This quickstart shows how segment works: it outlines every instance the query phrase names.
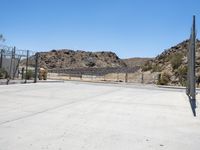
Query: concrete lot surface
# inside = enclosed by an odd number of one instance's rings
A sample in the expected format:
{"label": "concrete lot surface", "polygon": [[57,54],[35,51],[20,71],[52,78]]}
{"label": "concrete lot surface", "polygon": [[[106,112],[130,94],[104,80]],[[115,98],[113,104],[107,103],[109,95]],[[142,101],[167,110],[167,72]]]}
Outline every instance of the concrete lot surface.
{"label": "concrete lot surface", "polygon": [[200,150],[200,113],[197,111],[197,118],[193,117],[185,91],[176,89],[165,89],[148,86],[135,85],[91,83],[69,82],[62,83],[44,83],[17,85],[0,85],[0,150],[92,150],[182,150]]}

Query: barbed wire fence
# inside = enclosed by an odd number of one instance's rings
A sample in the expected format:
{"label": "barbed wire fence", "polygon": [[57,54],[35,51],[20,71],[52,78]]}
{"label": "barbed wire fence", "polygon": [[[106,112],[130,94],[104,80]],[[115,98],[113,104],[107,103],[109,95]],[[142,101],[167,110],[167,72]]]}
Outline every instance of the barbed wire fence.
{"label": "barbed wire fence", "polygon": [[[4,45],[0,45],[0,80],[0,84],[24,83],[36,83],[38,78],[38,74],[39,70],[42,65],[40,58],[40,53],[35,51],[25,50],[15,48],[17,47],[12,47]],[[85,80],[95,81],[96,79],[99,81],[108,81],[125,82],[134,81],[132,82],[142,83],[146,80],[145,79],[142,73],[140,74],[134,75],[132,74],[136,72],[141,68],[137,66],[136,66],[131,68],[125,67],[120,67],[112,68],[114,67],[98,68],[78,68],[70,69],[60,68],[50,69],[46,68],[48,71],[48,75],[49,79],[56,80],[75,80],[79,79],[82,80],[87,79]],[[54,76],[52,76],[56,74],[58,75]]]}
{"label": "barbed wire fence", "polygon": [[158,80],[158,74],[160,73],[152,73],[146,72],[148,73],[143,73],[140,66],[136,66],[134,67],[118,67],[94,68],[79,68],[69,69],[59,68],[49,69],[48,72],[48,78],[50,79],[71,80],[94,81],[116,82],[137,83],[142,84],[144,83],[149,84],[156,84]]}
{"label": "barbed wire fence", "polygon": [[[16,49],[18,48],[4,45],[0,45],[0,72],[0,84],[22,83],[32,82],[36,82],[37,80],[36,76],[38,68],[36,69],[35,67],[31,66],[29,66],[29,57],[32,56],[36,55],[37,52],[28,50]],[[35,62],[37,62],[36,59]],[[24,62],[26,63],[21,63]],[[34,76],[32,75],[35,74]]]}

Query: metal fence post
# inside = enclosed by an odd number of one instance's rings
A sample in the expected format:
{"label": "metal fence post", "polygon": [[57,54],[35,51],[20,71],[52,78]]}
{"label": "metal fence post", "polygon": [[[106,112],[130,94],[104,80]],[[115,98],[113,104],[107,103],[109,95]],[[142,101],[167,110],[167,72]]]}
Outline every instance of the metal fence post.
{"label": "metal fence post", "polygon": [[187,85],[186,92],[189,98],[190,103],[192,110],[194,116],[196,116],[196,109],[195,111],[196,107],[196,75],[195,71],[196,65],[195,57],[196,47],[196,33],[195,20],[195,16],[193,16],[193,21],[192,30],[189,42],[189,46],[188,50],[189,48],[188,55],[188,68],[187,81]]}
{"label": "metal fence post", "polygon": [[126,71],[125,76],[125,81],[127,84],[128,80],[128,73]]}
{"label": "metal fence post", "polygon": [[21,71],[22,75],[21,78],[23,81],[24,77],[24,66]]}
{"label": "metal fence post", "polygon": [[0,63],[0,68],[3,68],[3,49],[1,49],[1,53],[0,60],[1,58]]}
{"label": "metal fence post", "polygon": [[9,74],[7,80],[7,85],[8,85],[11,78],[11,76],[13,65],[13,57],[14,47],[11,52],[11,59],[10,63]]}
{"label": "metal fence post", "polygon": [[25,81],[24,83],[27,83],[27,79],[28,67],[29,55],[29,50],[27,50],[27,54],[26,63],[26,68]]}
{"label": "metal fence post", "polygon": [[142,72],[141,77],[141,82],[143,85],[144,81],[144,74]]}
{"label": "metal fence post", "polygon": [[38,69],[38,61],[39,53],[36,53],[35,56],[35,72],[34,83],[37,83],[37,79]]}
{"label": "metal fence post", "polygon": [[196,31],[195,26],[195,16],[193,16],[193,29],[192,33],[193,31],[192,35],[193,34],[192,38],[192,42],[191,55],[192,60],[191,63],[191,69],[192,67],[191,72],[191,95],[194,100],[196,99],[196,83],[195,68],[195,64],[196,66],[195,62],[195,58],[196,42],[196,36],[195,29]]}
{"label": "metal fence post", "polygon": [[15,59],[16,47],[14,47],[12,57],[14,61],[13,64],[12,73],[12,77],[13,81],[15,77],[15,73],[16,65],[15,67],[16,63],[15,65]]}

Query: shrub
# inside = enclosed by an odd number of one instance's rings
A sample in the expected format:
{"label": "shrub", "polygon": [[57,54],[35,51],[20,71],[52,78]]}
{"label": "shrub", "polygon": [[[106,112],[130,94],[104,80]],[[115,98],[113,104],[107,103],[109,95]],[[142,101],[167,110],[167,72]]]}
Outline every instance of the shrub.
{"label": "shrub", "polygon": [[32,70],[28,70],[27,72],[28,73],[24,75],[26,75],[26,79],[29,80],[33,78],[34,76],[34,74]]}
{"label": "shrub", "polygon": [[142,71],[148,71],[152,69],[152,65],[148,62],[146,63],[142,66]]}
{"label": "shrub", "polygon": [[161,67],[156,64],[157,65],[153,65],[152,68],[152,72],[161,72],[162,71]]}
{"label": "shrub", "polygon": [[0,69],[0,78],[2,79],[7,78],[8,75],[5,69],[1,68]]}
{"label": "shrub", "polygon": [[182,86],[186,86],[187,72],[187,67],[185,66],[180,66],[177,70],[177,75],[179,79],[179,81]]}
{"label": "shrub", "polygon": [[182,63],[183,54],[179,53],[175,53],[170,59],[170,60],[172,67],[174,70],[178,68]]}
{"label": "shrub", "polygon": [[169,83],[170,79],[170,75],[168,73],[164,72],[165,73],[159,74],[159,75],[157,84],[160,85],[167,85]]}

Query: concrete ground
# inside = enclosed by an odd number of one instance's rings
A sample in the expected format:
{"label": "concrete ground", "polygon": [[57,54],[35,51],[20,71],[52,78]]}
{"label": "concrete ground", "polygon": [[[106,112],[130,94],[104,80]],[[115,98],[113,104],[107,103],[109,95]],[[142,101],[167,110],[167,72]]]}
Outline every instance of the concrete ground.
{"label": "concrete ground", "polygon": [[164,89],[151,86],[116,84],[69,82],[59,83],[39,83],[35,84],[5,85],[0,85],[0,150],[84,150],[176,150],[200,150],[200,113],[197,111],[197,117],[193,117],[185,90],[181,89]]}

